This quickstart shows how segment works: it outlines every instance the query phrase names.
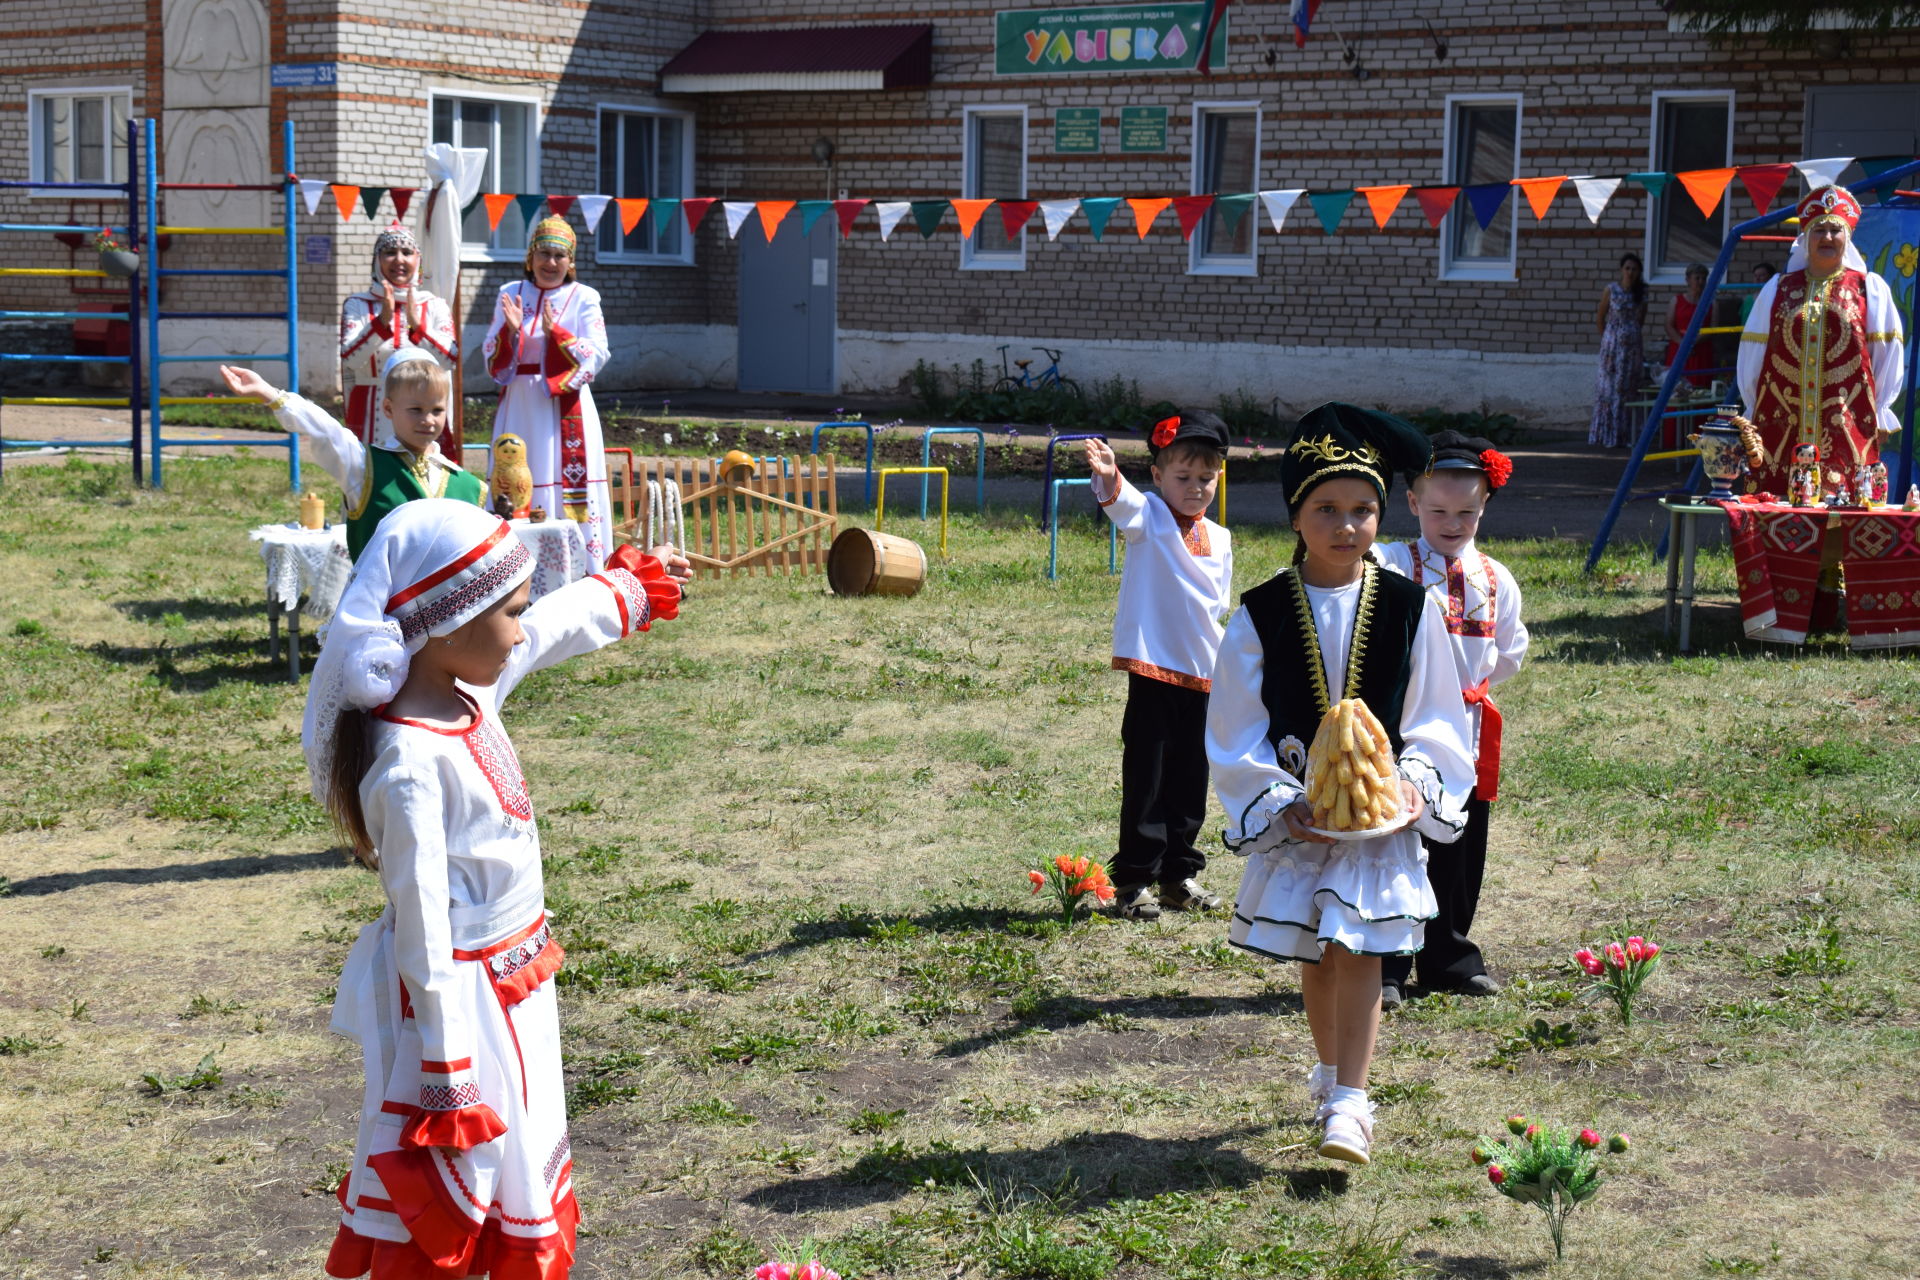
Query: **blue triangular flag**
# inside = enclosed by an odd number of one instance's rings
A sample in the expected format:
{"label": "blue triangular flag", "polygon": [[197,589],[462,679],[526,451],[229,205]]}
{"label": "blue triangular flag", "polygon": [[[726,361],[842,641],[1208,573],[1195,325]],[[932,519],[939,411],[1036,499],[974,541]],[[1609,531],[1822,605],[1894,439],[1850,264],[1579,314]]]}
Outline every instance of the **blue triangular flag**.
{"label": "blue triangular flag", "polygon": [[[1910,162],[1910,157],[1889,156],[1891,157],[1858,157],[1856,161],[1870,180],[1893,168]],[[1875,191],[1881,204],[1891,202],[1898,183],[1891,182],[1885,185],[1876,187]]]}
{"label": "blue triangular flag", "polygon": [[1350,189],[1345,191],[1308,193],[1308,198],[1324,230],[1329,234],[1333,234],[1356,193]]}
{"label": "blue triangular flag", "polygon": [[1470,185],[1463,188],[1479,227],[1485,231],[1513,189],[1509,182]]}
{"label": "blue triangular flag", "polygon": [[1121,198],[1101,198],[1082,198],[1080,207],[1086,216],[1095,241],[1101,240],[1111,215],[1120,202]]}

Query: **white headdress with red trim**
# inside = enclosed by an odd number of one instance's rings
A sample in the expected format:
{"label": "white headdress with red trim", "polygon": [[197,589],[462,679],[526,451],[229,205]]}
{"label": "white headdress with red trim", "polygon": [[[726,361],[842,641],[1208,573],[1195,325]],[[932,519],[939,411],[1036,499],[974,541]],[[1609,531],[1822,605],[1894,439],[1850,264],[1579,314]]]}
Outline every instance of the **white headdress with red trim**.
{"label": "white headdress with red trim", "polygon": [[478,616],[532,575],[532,556],[503,520],[469,503],[450,499],[421,499],[405,503],[386,516],[362,552],[328,629],[309,690],[302,735],[314,796],[324,803],[336,722],[342,709],[374,709],[391,701],[406,681],[411,657],[432,637],[445,636]]}

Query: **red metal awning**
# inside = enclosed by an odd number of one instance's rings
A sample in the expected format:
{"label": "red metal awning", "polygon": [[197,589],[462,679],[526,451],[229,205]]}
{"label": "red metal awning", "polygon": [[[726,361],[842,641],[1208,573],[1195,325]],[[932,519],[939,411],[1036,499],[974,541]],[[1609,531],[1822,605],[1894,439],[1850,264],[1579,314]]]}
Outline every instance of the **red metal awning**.
{"label": "red metal awning", "polygon": [[882,90],[927,85],[932,77],[932,25],[814,27],[792,29],[704,32],[661,69],[661,92],[668,94],[725,92]]}

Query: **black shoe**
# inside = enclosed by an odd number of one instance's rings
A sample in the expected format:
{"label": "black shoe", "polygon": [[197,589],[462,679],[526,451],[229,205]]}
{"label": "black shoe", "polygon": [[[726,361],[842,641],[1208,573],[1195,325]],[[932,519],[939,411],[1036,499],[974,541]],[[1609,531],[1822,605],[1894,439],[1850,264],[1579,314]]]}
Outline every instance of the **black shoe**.
{"label": "black shoe", "polygon": [[1470,977],[1454,988],[1459,994],[1470,996],[1491,996],[1501,993],[1501,986],[1487,974],[1478,974]]}
{"label": "black shoe", "polygon": [[1382,986],[1381,1003],[1381,1012],[1388,1013],[1397,1010],[1404,1002],[1403,992],[1399,984],[1392,982],[1384,982]]}
{"label": "black shoe", "polygon": [[1150,885],[1142,884],[1119,888],[1116,893],[1116,911],[1121,918],[1138,921],[1156,921],[1161,916],[1161,905],[1156,899]]}
{"label": "black shoe", "polygon": [[1188,877],[1175,882],[1162,884],[1159,891],[1159,904],[1164,908],[1182,911],[1207,912],[1217,910],[1221,905],[1221,899],[1207,890],[1194,878]]}

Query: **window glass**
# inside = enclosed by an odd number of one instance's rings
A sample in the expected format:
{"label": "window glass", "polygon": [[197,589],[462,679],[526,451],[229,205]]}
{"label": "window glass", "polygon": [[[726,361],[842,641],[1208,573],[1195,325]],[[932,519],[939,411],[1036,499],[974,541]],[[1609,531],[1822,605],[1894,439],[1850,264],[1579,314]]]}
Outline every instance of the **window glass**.
{"label": "window glass", "polygon": [[[465,148],[480,148],[488,152],[480,192],[524,194],[530,189],[529,109],[527,104],[454,97],[434,97],[432,104],[433,141]],[[490,231],[484,202],[476,201],[465,217],[462,237],[467,246],[511,254],[524,250],[527,240],[527,224],[517,205],[509,205],[496,228]]]}
{"label": "window glass", "polygon": [[[1201,133],[1201,189],[1196,194],[1233,195],[1256,190],[1257,144],[1257,116],[1252,112],[1207,112],[1203,117]],[[1201,257],[1206,258],[1238,257],[1251,255],[1257,221],[1245,211],[1231,234],[1219,210],[1211,210],[1201,230]]]}
{"label": "window glass", "polygon": [[[687,121],[680,117],[637,112],[605,111],[601,117],[600,162],[601,192],[626,198],[684,199],[683,162]],[[622,230],[616,208],[604,217],[597,234],[601,253],[682,258],[686,249],[684,220],[678,216],[660,217],[650,208],[630,234]]]}
{"label": "window glass", "polygon": [[[969,169],[965,197],[1017,200],[1025,199],[1025,132],[1023,115],[1011,113],[976,113],[970,117]],[[991,209],[977,224],[971,243],[972,256],[1019,256],[1023,251],[1022,239],[1007,236],[1003,220]]]}
{"label": "window glass", "polygon": [[[1725,98],[1705,100],[1662,99],[1658,115],[1655,170],[1669,173],[1724,167],[1727,162],[1731,109]],[[1712,216],[1704,215],[1678,182],[1671,182],[1653,202],[1652,270],[1683,270],[1688,263],[1714,261],[1725,237],[1724,201]]]}
{"label": "window glass", "polygon": [[31,126],[38,143],[31,180],[42,182],[125,182],[127,175],[126,125],[130,111],[129,93],[76,93],[34,96]]}
{"label": "window glass", "polygon": [[[1454,109],[1450,185],[1466,186],[1508,182],[1516,176],[1518,106],[1512,103],[1456,104]],[[1517,193],[1510,195],[1483,230],[1464,192],[1456,203],[1449,220],[1451,261],[1462,265],[1510,263],[1512,259],[1512,230]]]}

